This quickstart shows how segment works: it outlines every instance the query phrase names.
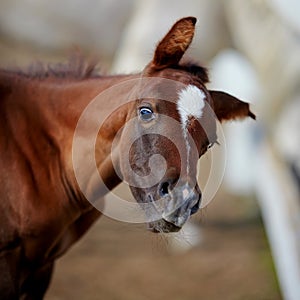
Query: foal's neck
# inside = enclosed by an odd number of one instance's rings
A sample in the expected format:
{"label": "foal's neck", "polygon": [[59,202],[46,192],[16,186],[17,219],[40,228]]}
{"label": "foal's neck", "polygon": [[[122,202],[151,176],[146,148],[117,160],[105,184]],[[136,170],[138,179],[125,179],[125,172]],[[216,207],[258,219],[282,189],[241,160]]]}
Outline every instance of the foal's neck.
{"label": "foal's neck", "polygon": [[[88,183],[93,190],[97,190],[98,197],[104,196],[108,188],[112,189],[121,182],[120,178],[116,175],[112,161],[112,144],[116,135],[125,123],[128,111],[125,106],[121,105],[128,94],[113,93],[103,97],[107,90],[124,80],[131,78],[133,76],[117,76],[115,77],[105,77],[98,79],[92,79],[60,87],[56,90],[59,101],[54,101],[55,105],[52,113],[60,113],[63,117],[56,118],[58,123],[63,130],[57,134],[58,140],[61,145],[60,149],[64,155],[64,168],[67,174],[68,179],[72,187],[76,189],[76,194],[80,194],[79,188],[74,178],[72,155],[72,144],[74,136],[74,132],[79,120],[86,108],[95,102],[97,107],[100,108],[93,112],[93,116],[88,116],[89,121],[96,122],[100,119],[103,122],[97,136],[94,155],[98,169],[96,170],[85,170]],[[102,179],[106,186],[103,190],[101,186],[93,184],[93,176],[98,176],[101,174]],[[118,109],[115,111],[110,111],[113,103],[117,104]],[[85,168],[85,157],[82,157],[83,170]],[[83,136],[83,142],[86,136]]]}
{"label": "foal's neck", "polygon": [[[52,158],[58,160],[59,170],[55,170],[55,173],[62,173],[67,185],[66,189],[71,190],[66,194],[76,199],[66,199],[66,201],[79,202],[80,207],[85,207],[90,205],[83,196],[80,190],[74,175],[72,156],[72,146],[75,128],[84,110],[92,101],[95,97],[105,90],[120,82],[130,78],[133,76],[114,76],[110,77],[104,77],[79,81],[73,81],[54,79],[29,82],[26,88],[24,88],[24,93],[27,99],[23,99],[21,105],[25,105],[28,122],[34,120],[35,124],[31,124],[32,132],[27,134],[36,134],[36,141],[46,140],[52,145],[53,149],[56,153]],[[105,123],[105,130],[100,130],[97,141],[96,150],[96,163],[106,185],[111,189],[121,182],[116,174],[112,165],[110,155],[112,143],[116,133],[124,124],[126,117],[126,111],[111,114]],[[111,105],[110,101],[115,101],[119,98],[103,100],[99,99],[102,110],[108,109]],[[90,170],[86,170],[88,179],[99,174],[89,174]],[[101,187],[97,187],[100,191],[100,196],[104,196],[106,189],[102,192]],[[43,153],[43,149],[37,149],[39,153]],[[84,157],[82,157],[82,162],[84,165]],[[122,97],[122,95],[114,95],[117,96]],[[39,147],[38,144],[33,147]],[[49,163],[45,160],[45,164]]]}

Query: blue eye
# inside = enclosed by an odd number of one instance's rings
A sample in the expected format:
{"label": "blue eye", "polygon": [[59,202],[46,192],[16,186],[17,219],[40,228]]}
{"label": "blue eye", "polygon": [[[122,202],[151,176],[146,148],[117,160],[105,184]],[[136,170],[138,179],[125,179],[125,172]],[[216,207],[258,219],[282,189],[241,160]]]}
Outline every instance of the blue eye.
{"label": "blue eye", "polygon": [[152,120],[154,116],[153,112],[150,108],[146,107],[143,107],[139,109],[139,113],[140,117],[143,121],[148,121]]}

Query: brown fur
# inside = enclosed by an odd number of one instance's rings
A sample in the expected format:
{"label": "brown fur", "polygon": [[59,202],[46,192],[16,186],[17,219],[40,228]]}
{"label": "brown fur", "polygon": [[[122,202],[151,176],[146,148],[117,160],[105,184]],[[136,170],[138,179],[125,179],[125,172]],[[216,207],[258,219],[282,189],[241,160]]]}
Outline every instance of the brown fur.
{"label": "brown fur", "polygon": [[155,52],[152,64],[157,68],[161,68],[169,66],[178,64],[178,63],[189,46],[192,41],[194,34],[196,18],[192,17],[187,17],[176,22],[164,38],[158,45]]}
{"label": "brown fur", "polygon": [[232,96],[226,93],[218,91],[210,91],[210,94],[213,100],[214,110],[219,120],[222,121],[236,119],[240,118],[244,118],[248,116],[252,118],[252,119],[256,119],[256,116],[251,112],[249,108],[249,104],[241,101],[235,97]]}

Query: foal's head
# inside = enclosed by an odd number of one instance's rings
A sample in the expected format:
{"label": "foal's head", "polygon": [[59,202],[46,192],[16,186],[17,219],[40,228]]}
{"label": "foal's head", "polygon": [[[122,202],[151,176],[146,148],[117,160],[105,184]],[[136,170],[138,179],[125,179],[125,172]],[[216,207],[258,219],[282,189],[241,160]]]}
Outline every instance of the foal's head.
{"label": "foal's head", "polygon": [[[132,106],[125,126],[122,133],[121,146],[121,154],[129,144],[129,164],[121,158],[121,171],[124,179],[129,183],[132,193],[138,202],[146,204],[148,208],[146,213],[150,219],[149,226],[153,231],[164,232],[170,232],[179,230],[190,216],[199,210],[201,199],[201,193],[196,178],[196,168],[198,159],[217,141],[216,128],[216,119],[220,121],[238,118],[255,117],[249,110],[249,105],[225,93],[207,90],[205,85],[208,81],[206,70],[200,66],[194,64],[181,62],[181,58],[191,43],[194,34],[196,19],[191,17],[178,20],[158,45],[155,51],[153,59],[145,68],[142,73],[142,78],[135,91],[137,100]],[[151,213],[160,216],[151,219]]]}

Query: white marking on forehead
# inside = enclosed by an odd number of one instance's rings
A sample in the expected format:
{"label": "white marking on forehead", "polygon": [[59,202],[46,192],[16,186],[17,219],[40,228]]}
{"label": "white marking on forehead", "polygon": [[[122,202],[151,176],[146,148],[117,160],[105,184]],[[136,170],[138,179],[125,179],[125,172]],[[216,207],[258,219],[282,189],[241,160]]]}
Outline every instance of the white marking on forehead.
{"label": "white marking on forehead", "polygon": [[203,109],[205,105],[205,99],[206,97],[203,91],[193,85],[188,85],[186,88],[182,89],[179,93],[179,98],[177,104],[177,109],[180,115],[181,121],[183,126],[186,127],[187,123],[188,123],[189,117],[201,118],[203,114]]}
{"label": "white marking on forehead", "polygon": [[193,85],[189,85],[178,93],[179,98],[177,104],[177,109],[179,113],[183,130],[183,134],[186,146],[187,154],[187,174],[189,174],[190,167],[189,164],[189,159],[190,155],[191,147],[188,141],[188,122],[190,117],[194,117],[198,119],[202,117],[205,104],[205,99],[206,97],[203,91]]}

